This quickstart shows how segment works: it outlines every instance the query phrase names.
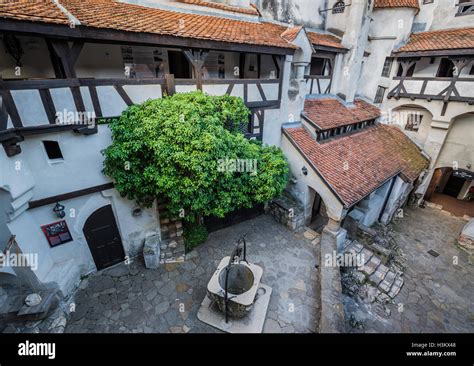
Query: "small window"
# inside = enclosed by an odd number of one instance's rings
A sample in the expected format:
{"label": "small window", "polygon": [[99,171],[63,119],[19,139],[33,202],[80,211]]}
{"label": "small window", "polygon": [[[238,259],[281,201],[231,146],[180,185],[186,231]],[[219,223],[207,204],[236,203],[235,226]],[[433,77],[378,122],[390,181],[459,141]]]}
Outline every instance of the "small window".
{"label": "small window", "polygon": [[52,160],[56,160],[63,159],[63,156],[58,142],[56,141],[50,141],[46,140],[48,141],[43,141],[44,146],[49,159]]}
{"label": "small window", "polygon": [[438,77],[453,77],[454,71],[454,65],[452,61],[446,58],[442,58],[438,69],[437,76]]}
{"label": "small window", "polygon": [[434,64],[436,59],[436,57],[430,57],[430,61],[429,62],[430,64]]}
{"label": "small window", "polygon": [[458,12],[457,10],[456,16],[474,14],[474,0],[459,0],[458,5]]}
{"label": "small window", "polygon": [[388,56],[385,60],[383,67],[382,74],[383,77],[390,77],[390,74],[393,62],[393,58],[389,57]]}
{"label": "small window", "polygon": [[319,58],[315,57],[311,59],[310,71],[310,75],[321,76],[326,75],[331,75],[331,71],[330,64],[329,60],[325,58]]}
{"label": "small window", "polygon": [[474,75],[474,63],[471,67],[470,72],[469,70],[469,75]]}
{"label": "small window", "polygon": [[[415,62],[408,70],[406,76],[407,77],[412,77],[414,73],[416,64]],[[403,68],[400,62],[399,65],[397,72],[397,76],[400,77],[402,76]]]}
{"label": "small window", "polygon": [[433,0],[423,0],[423,4],[425,5],[426,4],[431,4],[435,1]]}
{"label": "small window", "polygon": [[385,92],[387,88],[380,86],[378,86],[375,98],[374,99],[374,103],[378,104],[381,103],[382,103],[385,93]]}
{"label": "small window", "polygon": [[418,131],[422,121],[423,115],[419,113],[409,113],[407,116],[407,122],[405,126],[405,130],[408,131]]}
{"label": "small window", "polygon": [[345,10],[345,5],[344,1],[337,1],[334,5],[332,9],[332,14],[336,14],[343,13]]}

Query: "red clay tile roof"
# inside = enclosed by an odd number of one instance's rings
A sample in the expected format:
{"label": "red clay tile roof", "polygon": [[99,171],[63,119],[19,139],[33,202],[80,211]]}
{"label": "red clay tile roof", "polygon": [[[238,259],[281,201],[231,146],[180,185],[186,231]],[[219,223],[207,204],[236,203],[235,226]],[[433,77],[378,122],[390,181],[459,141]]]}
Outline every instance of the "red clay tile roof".
{"label": "red clay tile roof", "polygon": [[413,33],[410,37],[409,41],[395,52],[404,52],[427,51],[444,50],[467,49],[474,49],[474,28],[459,28],[457,29],[449,29],[416,33]]}
{"label": "red clay tile roof", "polygon": [[337,194],[346,207],[350,207],[365,197],[379,187],[390,178],[400,173],[407,179],[411,181],[416,180],[421,172],[428,167],[428,161],[421,153],[415,144],[397,127],[385,125],[376,125],[351,135],[344,136],[322,143],[316,142],[303,127],[284,129],[285,135],[296,144],[303,154],[312,162],[319,172]]}
{"label": "red clay tile roof", "polygon": [[[74,16],[81,22],[81,26],[110,29],[132,32],[140,32],[213,41],[256,45],[294,49],[298,48],[288,42],[280,36],[285,28],[280,25],[264,22],[258,22],[244,21],[215,16],[192,14],[175,11],[171,11],[106,0],[61,0],[61,4]],[[10,3],[0,6],[0,17],[51,23],[58,23],[61,14],[59,8],[50,1],[33,2],[25,0],[18,3]],[[64,16],[63,24],[69,24],[68,18]]]}
{"label": "red clay tile roof", "polygon": [[288,41],[289,42],[293,42],[296,38],[299,33],[303,28],[302,26],[296,26],[298,27],[288,28],[281,34],[281,37]]}
{"label": "red clay tile roof", "polygon": [[25,20],[61,24],[69,24],[69,18],[60,10],[58,6],[51,1],[36,1],[26,0],[6,1],[0,1],[0,17],[9,18],[19,20]]}
{"label": "red clay tile roof", "polygon": [[308,37],[310,39],[311,43],[317,46],[323,46],[341,49],[346,50],[346,49],[341,43],[341,39],[333,35],[313,32],[309,31],[307,31]]}
{"label": "red clay tile roof", "polygon": [[418,0],[375,0],[374,3],[374,8],[391,8],[404,7],[415,8],[419,10],[419,5]]}
{"label": "red clay tile roof", "polygon": [[329,129],[342,126],[369,120],[374,119],[380,116],[380,109],[361,99],[354,100],[353,106],[349,107],[345,105],[339,100],[332,98],[327,98],[325,99],[306,99],[305,102],[303,115],[309,119],[323,130]]}
{"label": "red clay tile roof", "polygon": [[206,7],[213,8],[221,10],[234,12],[243,14],[254,15],[259,15],[257,9],[253,7],[243,8],[245,7],[232,6],[227,4],[219,3],[213,3],[205,1],[199,0],[175,0],[175,1],[188,4]]}

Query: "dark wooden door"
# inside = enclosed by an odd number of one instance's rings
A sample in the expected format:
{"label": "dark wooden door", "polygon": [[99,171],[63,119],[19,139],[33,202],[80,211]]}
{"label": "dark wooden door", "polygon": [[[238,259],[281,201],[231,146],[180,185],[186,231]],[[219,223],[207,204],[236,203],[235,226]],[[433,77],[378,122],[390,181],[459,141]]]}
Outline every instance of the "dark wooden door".
{"label": "dark wooden door", "polygon": [[465,182],[465,179],[458,177],[454,175],[451,175],[444,189],[444,194],[457,198]]}
{"label": "dark wooden door", "polygon": [[111,205],[107,205],[94,212],[87,220],[84,226],[83,230],[88,244],[98,271],[99,270],[106,268],[125,260],[125,256],[121,239]]}

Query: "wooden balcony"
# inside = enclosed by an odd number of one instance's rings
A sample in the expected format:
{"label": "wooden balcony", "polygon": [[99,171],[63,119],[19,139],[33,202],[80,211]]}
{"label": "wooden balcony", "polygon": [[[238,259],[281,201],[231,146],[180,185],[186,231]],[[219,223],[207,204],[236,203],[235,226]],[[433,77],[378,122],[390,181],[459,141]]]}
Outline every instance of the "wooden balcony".
{"label": "wooden balcony", "polygon": [[455,77],[395,77],[392,79],[400,82],[388,93],[387,98],[389,99],[393,98],[397,99],[404,98],[408,98],[413,101],[417,99],[421,99],[429,101],[440,101],[444,103],[442,114],[444,114],[448,102],[464,102],[470,105],[474,104],[473,84],[474,78],[453,76]]}
{"label": "wooden balcony", "polygon": [[[221,95],[226,94],[241,97],[252,113],[247,130],[242,132],[250,138],[261,138],[263,134],[264,113],[265,109],[276,109],[280,107],[281,97],[281,79],[202,79],[200,87],[197,79],[174,79],[173,75],[166,75],[165,79],[85,79],[77,78],[30,80],[0,80],[0,94],[2,102],[0,106],[0,141],[10,157],[21,151],[16,144],[23,140],[25,136],[69,130],[85,134],[94,134],[97,130],[95,119],[118,117],[128,106],[153,98],[161,98],[164,94],[171,95],[176,92],[186,92],[200,89],[211,95]],[[58,117],[63,111],[68,113],[72,112],[74,116],[91,116],[94,121],[93,125],[86,125],[83,120],[64,120],[64,113],[62,119]]]}

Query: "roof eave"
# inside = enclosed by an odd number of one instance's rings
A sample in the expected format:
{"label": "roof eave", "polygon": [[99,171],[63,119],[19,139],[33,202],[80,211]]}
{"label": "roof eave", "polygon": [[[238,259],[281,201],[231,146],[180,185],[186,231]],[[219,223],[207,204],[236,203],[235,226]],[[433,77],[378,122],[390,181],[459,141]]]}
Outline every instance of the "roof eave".
{"label": "roof eave", "polygon": [[423,57],[423,56],[427,57],[438,56],[458,56],[474,55],[474,48],[466,48],[464,49],[456,49],[434,50],[408,51],[393,51],[391,55],[393,57]]}
{"label": "roof eave", "polygon": [[278,55],[291,55],[296,51],[296,47],[288,44],[288,47],[271,46],[247,43],[237,43],[207,39],[183,37],[175,35],[165,35],[154,33],[122,31],[110,28],[99,28],[82,25],[73,28],[67,25],[0,18],[0,31],[14,32],[18,34],[49,37],[86,40],[90,42],[99,43],[109,43],[163,46],[175,46],[189,48],[197,48],[223,50],[230,51],[242,52],[251,51],[255,53]]}

